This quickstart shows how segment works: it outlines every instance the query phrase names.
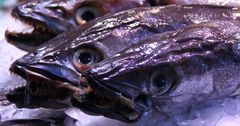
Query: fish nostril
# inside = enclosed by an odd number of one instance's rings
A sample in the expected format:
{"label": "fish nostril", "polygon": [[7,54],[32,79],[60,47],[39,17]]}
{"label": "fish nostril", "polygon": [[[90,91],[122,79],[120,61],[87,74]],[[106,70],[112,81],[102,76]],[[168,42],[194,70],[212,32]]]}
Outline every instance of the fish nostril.
{"label": "fish nostril", "polygon": [[33,63],[37,61],[37,59],[33,57],[35,56],[32,54],[28,54],[15,61],[12,65],[13,66],[26,66]]}

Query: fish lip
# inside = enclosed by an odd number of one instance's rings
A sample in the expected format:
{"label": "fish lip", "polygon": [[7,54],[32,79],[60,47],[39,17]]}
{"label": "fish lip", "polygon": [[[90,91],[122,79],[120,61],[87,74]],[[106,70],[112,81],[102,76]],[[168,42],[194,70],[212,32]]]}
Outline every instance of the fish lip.
{"label": "fish lip", "polygon": [[[72,83],[62,80],[55,80],[52,78],[47,77],[47,75],[43,75],[36,72],[36,69],[34,69],[17,61],[15,61],[10,68],[10,71],[27,80],[31,84],[29,84],[32,89],[32,91],[34,86],[41,89],[42,85],[50,87],[46,93],[41,94],[31,93],[31,97],[33,97],[33,101],[40,103],[48,101],[54,104],[56,104],[57,105],[53,107],[45,105],[43,106],[39,106],[35,103],[31,103],[32,105],[25,106],[24,100],[17,100],[20,99],[24,99],[27,84],[15,88],[6,93],[7,99],[11,102],[15,103],[18,107],[24,107],[31,108],[42,107],[58,109],[63,107],[61,105],[57,103],[63,103],[57,101],[63,101],[71,98],[72,94],[77,92],[81,92],[81,89],[70,84]],[[65,108],[69,106],[70,106],[70,102],[65,102],[63,106]]]}
{"label": "fish lip", "polygon": [[24,12],[24,7],[22,12],[21,8],[24,5],[20,5],[14,8],[13,9],[11,14],[12,16],[13,17],[23,22],[24,23],[28,24],[33,26],[37,24],[37,25],[46,29],[46,31],[51,32],[57,34],[59,34],[75,27],[75,24],[72,24],[65,21],[62,21],[57,18],[53,17],[50,15],[45,15],[41,13],[36,11],[37,12],[33,12],[27,13],[29,12]]}
{"label": "fish lip", "polygon": [[[145,111],[146,110],[140,107],[136,104],[129,98],[121,93],[116,91],[117,90],[112,89],[102,82],[95,78],[94,78],[92,74],[86,72],[82,74],[87,80],[91,88],[93,88],[95,94],[92,94],[95,99],[92,102],[91,99],[86,99],[86,102],[80,102],[75,99],[72,99],[72,104],[76,107],[80,108],[83,111],[90,114],[98,114],[103,115],[109,118],[120,120],[126,122],[134,122],[138,120]],[[99,97],[100,98],[102,97],[108,99],[104,101],[110,102],[108,103],[112,105],[107,106],[103,106],[99,105],[96,103]]]}
{"label": "fish lip", "polygon": [[[59,34],[67,30],[72,28],[73,26],[69,24],[68,23],[66,28],[66,24],[62,25],[59,21],[57,23],[56,19],[53,19],[49,17],[47,19],[47,16],[41,15],[37,13],[26,13],[22,12],[20,7],[23,5],[19,5],[13,9],[11,14],[13,18],[19,20],[24,23],[34,27],[34,29],[32,33],[18,33],[6,30],[8,31],[5,32],[5,36],[8,42],[20,48],[21,49],[29,51],[29,47],[36,47],[42,44]],[[57,26],[62,26],[60,27],[55,27]]]}
{"label": "fish lip", "polygon": [[[32,79],[27,77],[34,77],[37,79],[43,79],[47,81],[49,81],[54,84],[59,85],[64,83],[77,87],[83,86],[84,85],[80,84],[81,74],[76,74],[74,75],[76,79],[75,80],[67,79],[63,77],[61,77],[50,72],[46,69],[42,69],[41,66],[45,67],[46,66],[52,65],[52,67],[60,67],[56,64],[52,64],[48,63],[45,64],[43,63],[27,64],[21,63],[21,61],[16,60],[11,66],[9,70],[13,73],[14,73],[20,76],[25,79]],[[60,66],[62,70],[63,71],[67,71],[68,73],[73,75],[75,73],[68,69],[62,68],[62,66]],[[78,80],[79,78],[79,82]],[[68,72],[69,71],[71,72]]]}
{"label": "fish lip", "polygon": [[[43,43],[56,36],[55,34],[45,34],[44,32],[44,36],[42,33],[41,35],[33,33],[19,33],[11,32],[7,30],[5,33],[5,37],[8,43],[12,44],[21,49],[29,52],[33,52],[37,47],[43,44]],[[37,36],[39,37],[36,37]]]}

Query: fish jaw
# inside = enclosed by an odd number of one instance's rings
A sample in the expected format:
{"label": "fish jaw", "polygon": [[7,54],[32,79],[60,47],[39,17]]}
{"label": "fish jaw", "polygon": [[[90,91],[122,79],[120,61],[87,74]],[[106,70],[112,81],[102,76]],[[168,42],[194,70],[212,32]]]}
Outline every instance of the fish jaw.
{"label": "fish jaw", "polygon": [[27,3],[21,4],[12,9],[12,17],[20,21],[25,24],[30,25],[33,29],[33,31],[28,33],[20,32],[15,32],[13,28],[13,30],[7,30],[5,34],[5,36],[8,42],[23,50],[28,51],[32,51],[36,49],[39,45],[41,45],[52,38],[61,33],[69,30],[72,29],[77,26],[77,25],[73,23],[62,17],[64,17],[64,12],[60,12],[56,11],[52,5],[57,4],[55,3],[61,4],[61,1],[57,1],[53,2],[49,1],[35,1]]}
{"label": "fish jaw", "polygon": [[142,115],[146,110],[147,109],[134,103],[134,101],[130,98],[125,96],[119,92],[104,85],[103,82],[99,82],[95,77],[93,77],[89,74],[83,73],[83,78],[84,77],[83,82],[89,84],[89,86],[95,91],[90,93],[89,93],[87,97],[86,97],[83,102],[81,98],[79,101],[78,95],[75,95],[73,99],[72,100],[72,105],[78,108],[84,112],[89,114],[98,115],[102,115],[106,117],[127,122],[136,122]]}
{"label": "fish jaw", "polygon": [[44,42],[48,41],[49,39],[54,37],[58,34],[63,32],[67,29],[65,28],[63,28],[61,29],[56,26],[64,26],[66,25],[57,24],[53,22],[55,20],[52,18],[47,19],[46,17],[33,13],[22,11],[22,9],[26,6],[20,5],[16,7],[15,7],[12,12],[12,17],[16,19],[16,20],[20,20],[23,23],[28,25],[33,29],[31,32],[27,33],[24,32],[26,31],[19,32],[15,32],[15,30],[7,30],[5,34],[5,36],[8,42],[24,50],[29,51],[33,50],[32,48],[40,45]]}
{"label": "fish jaw", "polygon": [[[15,103],[18,107],[37,108],[35,107],[58,108],[65,108],[70,105],[70,104],[69,100],[72,95],[72,94],[76,93],[81,94],[81,89],[84,87],[79,87],[79,81],[80,75],[77,75],[69,69],[68,68],[64,69],[59,69],[59,65],[53,64],[28,64],[22,60],[16,60],[11,66],[10,71],[15,74],[19,75],[21,77],[26,80],[26,84],[23,84],[10,90],[7,94],[7,98],[9,101]],[[66,79],[62,78],[60,78],[64,76],[69,77],[71,78]]]}

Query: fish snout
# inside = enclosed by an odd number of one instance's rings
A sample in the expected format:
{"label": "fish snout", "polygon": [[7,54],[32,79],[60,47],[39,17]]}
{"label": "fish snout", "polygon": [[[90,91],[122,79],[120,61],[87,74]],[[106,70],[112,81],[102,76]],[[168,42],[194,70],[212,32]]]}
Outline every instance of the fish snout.
{"label": "fish snout", "polygon": [[21,58],[17,60],[11,64],[10,69],[9,67],[10,72],[14,73],[24,78],[26,78],[26,75],[24,74],[25,72],[24,73],[25,69],[25,66],[26,68],[27,64],[26,60],[25,60]]}
{"label": "fish snout", "polygon": [[32,60],[25,57],[22,58],[16,61],[11,65],[10,70],[10,71],[19,75],[23,77],[24,78],[26,78],[26,74],[30,75],[29,74],[33,75],[37,77],[46,78],[55,81],[65,82],[75,86],[79,86],[81,75],[81,74],[67,67],[65,67],[61,65],[53,63],[43,63],[37,62],[37,59],[34,63],[33,60]]}
{"label": "fish snout", "polygon": [[[81,93],[83,88],[87,86],[80,84],[81,74],[79,74],[69,68],[62,66],[58,64],[48,63],[38,63],[40,62],[31,63],[27,59],[21,58],[13,63],[10,68],[10,71],[20,76],[27,81],[25,84],[21,84],[18,86],[11,89],[7,95],[8,100],[14,103],[19,107],[35,108],[36,107],[56,108],[60,108],[65,107],[70,105],[69,100],[75,93],[84,95],[84,93]],[[49,104],[46,104],[46,100],[50,102]]]}
{"label": "fish snout", "polygon": [[82,95],[74,95],[74,96],[71,102],[73,106],[78,108],[87,113],[97,115],[103,115],[106,117],[115,119],[120,120],[126,122],[134,122],[141,118],[142,114],[144,113],[146,109],[141,106],[137,104],[131,99],[130,98],[125,96],[121,93],[105,85],[104,82],[100,80],[89,72],[83,72],[82,75],[81,84],[86,83],[90,86],[89,87],[84,89],[85,98],[83,100]]}
{"label": "fish snout", "polygon": [[35,57],[37,56],[33,53],[28,53],[30,54],[27,54],[22,57],[18,59],[14,62],[12,64],[10,67],[10,71],[15,73],[19,73],[16,71],[20,71],[19,70],[21,71],[21,69],[23,69],[29,65],[32,64],[39,62],[40,59]]}

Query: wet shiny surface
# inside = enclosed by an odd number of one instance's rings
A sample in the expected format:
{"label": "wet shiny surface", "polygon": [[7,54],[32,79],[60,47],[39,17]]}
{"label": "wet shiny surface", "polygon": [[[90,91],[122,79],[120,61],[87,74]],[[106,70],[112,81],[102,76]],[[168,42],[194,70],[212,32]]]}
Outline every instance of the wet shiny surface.
{"label": "wet shiny surface", "polygon": [[[209,121],[212,122],[208,125],[213,124],[213,125],[215,124],[219,126],[221,125],[228,124],[230,124],[225,121],[226,120],[230,118],[231,122],[232,125],[236,125],[238,124],[237,117],[235,116],[239,115],[237,113],[233,113],[229,108],[230,106],[230,108],[235,106],[236,104],[234,103],[229,106],[227,103],[231,102],[231,98],[230,100],[227,99],[223,104],[219,103],[224,107],[225,107],[223,111],[218,109],[217,107],[217,111],[221,113],[218,115],[221,115],[221,119],[220,120],[220,116],[216,116],[218,117],[213,119],[215,119],[219,122],[215,123],[217,122],[213,122]],[[191,120],[184,121],[182,122],[178,122],[179,125],[191,125],[191,123],[195,123],[195,125],[198,120],[205,119],[202,117],[201,116],[205,116],[206,116],[205,112],[201,110],[197,110],[197,114],[200,115],[202,115],[199,117],[200,116],[195,117],[191,117],[197,119],[193,121]],[[156,43],[152,43],[154,44],[150,44],[149,49],[145,49],[147,50],[142,54],[147,55],[148,55],[152,53],[152,48],[156,48]],[[224,112],[229,114],[229,112],[231,116],[230,117],[228,116],[222,117],[224,116]],[[145,122],[141,122],[137,125],[141,125],[146,123]],[[198,123],[200,125],[207,125],[202,123],[204,122],[200,121],[201,123],[202,124]],[[134,50],[136,50],[136,51],[140,49],[138,48]],[[132,49],[130,52],[134,52]],[[209,91],[205,91],[203,92],[207,92]],[[181,99],[178,101],[182,101]],[[238,45],[235,46],[238,47]],[[214,110],[213,107],[212,110]],[[207,90],[209,89],[208,87]],[[152,116],[155,117],[157,116]],[[118,53],[117,55],[119,55]],[[214,108],[216,108],[215,106]],[[151,119],[153,119],[152,117]],[[163,124],[165,124],[164,122]]]}
{"label": "wet shiny surface", "polygon": [[[65,33],[55,38],[39,48],[35,53],[31,53],[19,60],[18,60],[16,64],[26,66],[31,65],[32,68],[36,69],[42,68],[46,72],[50,70],[50,74],[54,77],[59,76],[64,80],[63,78],[66,74],[70,73],[74,73],[66,79],[69,82],[73,82],[75,86],[80,86],[78,78],[81,76],[78,72],[84,71],[83,67],[79,67],[72,63],[74,56],[75,51],[77,50],[91,47],[92,49],[101,53],[104,60],[105,59],[111,56],[129,46],[137,43],[146,37],[149,37],[155,34],[173,30],[179,29],[188,25],[204,21],[211,20],[238,20],[238,15],[237,17],[238,9],[236,8],[230,8],[226,7],[187,5],[189,6],[178,6],[172,5],[172,6],[149,8],[140,8],[132,10],[122,12],[112,15],[106,16],[91,23],[81,28],[70,31],[72,32]],[[66,66],[66,69],[57,73],[53,73],[59,71],[54,69],[54,65]],[[176,16],[180,13],[184,14],[186,16]],[[174,13],[177,8],[178,12]],[[51,63],[51,67],[47,66]],[[91,67],[90,65],[85,68]],[[154,43],[150,45],[154,46]],[[35,66],[38,65],[38,68]]]}
{"label": "wet shiny surface", "polygon": [[[191,6],[179,6],[171,5],[173,6],[150,8],[141,8],[122,12],[109,16],[104,17],[96,21],[96,24],[90,23],[81,29],[72,30],[72,33],[76,33],[78,31],[83,31],[81,35],[79,36],[75,34],[68,33],[63,34],[50,41],[38,49],[36,53],[30,53],[13,64],[12,71],[24,77],[19,71],[29,70],[32,71],[37,72],[42,70],[41,75],[50,79],[56,78],[69,73],[69,78],[63,78],[60,80],[74,86],[81,87],[81,81],[76,81],[81,75],[81,71],[75,69],[77,69],[72,62],[73,56],[76,50],[86,47],[90,47],[94,49],[99,49],[105,59],[124,49],[131,45],[134,45],[146,36],[151,38],[149,35],[180,29],[188,25],[196,23],[197,24],[204,21],[231,20],[238,20],[238,9],[234,8],[210,6],[199,6],[195,5]],[[112,116],[117,108],[111,113],[107,113],[105,116],[122,120],[135,120],[144,109],[145,106],[134,106],[132,101],[128,101],[122,105],[126,107],[131,104],[130,108],[127,108],[128,111],[132,111],[131,115],[120,113],[127,117]],[[140,51],[140,55],[133,55],[128,58],[135,58],[142,55],[152,54],[152,48],[161,47],[161,44],[154,42],[150,44],[149,43],[145,46],[149,48],[142,47],[145,52]],[[123,101],[128,100],[124,97],[119,97],[119,95],[107,91],[102,94],[111,96],[110,100],[115,97]],[[107,64],[96,70],[101,73],[101,71],[109,71],[115,64]],[[62,71],[68,71],[53,74],[52,71],[53,66],[62,67]],[[105,80],[119,74],[111,71],[109,77],[101,74],[102,79]],[[131,68],[135,68],[134,65],[138,65],[138,64],[132,64],[134,66],[119,66],[121,72]],[[128,97],[134,94],[135,98],[139,94],[132,89],[125,94]],[[148,59],[145,57],[139,65],[147,65]],[[138,48],[134,49],[134,46],[128,51],[131,52],[142,50]],[[206,37],[210,34],[208,30],[204,31],[199,30],[200,33],[204,32]],[[180,10],[176,13],[169,13],[176,9]],[[115,32],[115,30],[119,31],[123,27],[125,31],[121,32]],[[130,81],[126,83],[136,83],[139,81]],[[120,87],[114,87],[115,90],[121,90]],[[96,113],[102,114],[101,108]],[[41,67],[36,69],[36,65],[40,65]],[[116,61],[112,61],[118,65],[120,64]],[[122,63],[128,65],[129,61]],[[177,16],[181,13],[185,16]],[[143,92],[148,91],[144,87]],[[91,112],[97,111],[94,108]],[[164,38],[170,38],[172,37],[166,36]],[[158,14],[162,12],[162,16]],[[184,42],[184,36],[182,36],[183,40]],[[144,99],[148,97],[143,96]],[[132,29],[136,27],[136,30]],[[44,69],[48,67],[50,69]],[[137,88],[134,85],[133,88]],[[89,104],[87,102],[85,106]],[[168,15],[172,14],[172,16]],[[126,32],[126,34],[122,33]]]}
{"label": "wet shiny surface", "polygon": [[64,1],[60,0],[54,1],[33,1],[26,3],[21,4],[14,8],[12,12],[12,16],[17,19],[33,27],[31,31],[26,33],[24,31],[22,32],[6,31],[6,37],[9,42],[22,49],[29,51],[33,49],[54,37],[59,34],[63,32],[68,31],[78,26],[81,26],[85,24],[89,21],[102,16],[108,13],[114,13],[132,8],[144,6],[150,6],[146,1],[138,0],[100,0],[102,1],[96,0],[97,1],[89,0],[72,0]]}
{"label": "wet shiny surface", "polygon": [[[82,28],[76,29],[69,32],[61,35],[51,40],[46,44],[40,47],[37,51],[38,52],[34,59],[41,57],[43,61],[43,55],[50,56],[56,56],[59,54],[70,52],[73,50],[86,46],[90,46],[102,52],[104,57],[109,57],[117,52],[122,50],[127,47],[135,44],[140,40],[146,37],[150,37],[155,34],[178,29],[182,28],[188,25],[202,22],[206,21],[219,20],[239,20],[239,10],[236,8],[231,8],[225,7],[188,5],[184,6],[176,6],[172,5],[172,6],[149,8],[142,8],[125,11],[112,15],[106,16],[102,18],[92,22]],[[178,12],[175,11],[177,8]]]}
{"label": "wet shiny surface", "polygon": [[[137,45],[129,47],[129,48],[106,60],[95,65],[92,69],[88,70],[87,76],[90,86],[100,91],[105,90],[110,94],[114,91],[115,95],[125,96],[133,101],[136,108],[141,108],[141,111],[158,111],[166,113],[168,115],[178,115],[188,111],[189,108],[202,102],[239,96],[239,88],[240,82],[239,75],[240,71],[239,46],[238,48],[240,35],[239,32],[240,22],[213,22],[211,23],[204,23],[187,27],[180,30],[156,35],[144,40]],[[162,76],[164,76],[158,81],[163,81],[161,85],[156,85],[156,81],[152,81],[156,74]],[[161,90],[165,88],[167,90]]]}

